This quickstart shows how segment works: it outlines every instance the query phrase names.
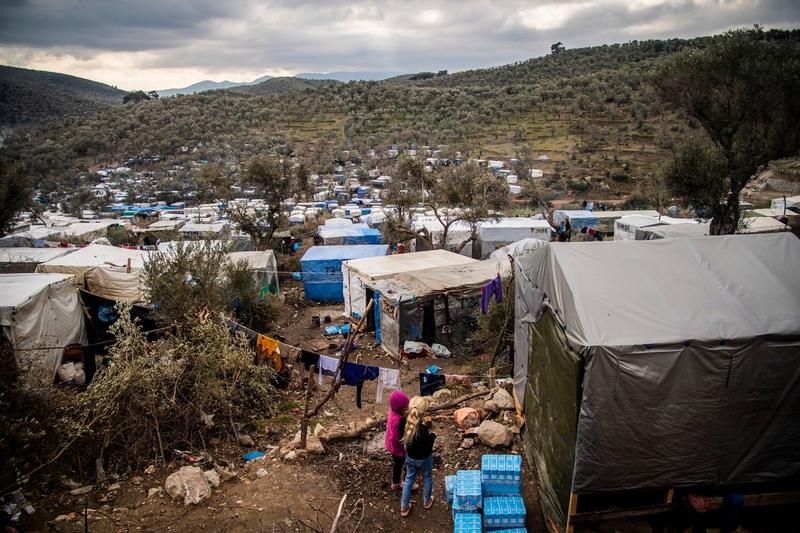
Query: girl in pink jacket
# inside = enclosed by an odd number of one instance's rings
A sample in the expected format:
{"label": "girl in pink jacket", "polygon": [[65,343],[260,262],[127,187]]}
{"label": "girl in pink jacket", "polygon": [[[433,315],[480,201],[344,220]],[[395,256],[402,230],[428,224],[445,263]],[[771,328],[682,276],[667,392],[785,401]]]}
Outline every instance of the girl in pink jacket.
{"label": "girl in pink jacket", "polygon": [[404,445],[401,440],[403,436],[400,430],[400,425],[401,421],[405,415],[409,404],[409,399],[407,395],[401,391],[396,390],[391,393],[389,400],[390,409],[387,418],[387,425],[385,441],[385,447],[392,457],[393,469],[391,489],[393,490],[398,489],[401,485],[401,474],[405,461],[406,454]]}

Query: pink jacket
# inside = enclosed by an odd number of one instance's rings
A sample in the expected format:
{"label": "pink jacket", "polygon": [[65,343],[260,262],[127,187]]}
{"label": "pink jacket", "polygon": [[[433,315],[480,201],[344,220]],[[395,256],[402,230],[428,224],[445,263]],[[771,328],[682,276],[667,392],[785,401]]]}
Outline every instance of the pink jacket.
{"label": "pink jacket", "polygon": [[390,396],[389,401],[390,409],[387,418],[387,427],[385,441],[385,447],[393,455],[404,457],[406,455],[404,446],[401,441],[402,437],[399,427],[403,417],[401,413],[409,404],[409,399],[407,395],[401,391],[395,389]]}

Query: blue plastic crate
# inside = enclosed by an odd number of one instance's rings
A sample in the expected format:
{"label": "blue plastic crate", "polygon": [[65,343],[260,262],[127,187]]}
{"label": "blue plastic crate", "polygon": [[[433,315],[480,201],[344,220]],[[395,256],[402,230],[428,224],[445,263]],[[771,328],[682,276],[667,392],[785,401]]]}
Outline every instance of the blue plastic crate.
{"label": "blue plastic crate", "polygon": [[453,507],[454,511],[467,511],[476,512],[481,505],[482,501],[482,484],[480,471],[474,470],[459,470],[456,475],[456,484],[453,501]]}
{"label": "blue plastic crate", "polygon": [[457,476],[455,475],[445,476],[445,499],[447,503],[452,505],[456,483]]}
{"label": "blue plastic crate", "polygon": [[525,528],[525,522],[526,512],[523,499],[518,496],[503,496],[501,497],[489,497],[485,498],[483,507],[484,525],[487,531],[492,530],[502,529]]}
{"label": "blue plastic crate", "polygon": [[492,530],[492,533],[527,533],[527,529],[525,528],[510,528],[512,529]]}
{"label": "blue plastic crate", "polygon": [[454,533],[482,533],[482,529],[481,516],[476,513],[465,513],[459,512],[454,514]]}

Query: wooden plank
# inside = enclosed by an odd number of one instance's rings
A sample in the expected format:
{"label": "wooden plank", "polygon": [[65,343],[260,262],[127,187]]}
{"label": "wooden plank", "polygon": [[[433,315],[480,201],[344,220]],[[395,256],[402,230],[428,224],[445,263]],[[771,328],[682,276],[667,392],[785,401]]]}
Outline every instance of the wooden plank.
{"label": "wooden plank", "polygon": [[565,533],[574,533],[574,516],[575,518],[578,502],[578,495],[571,491],[568,505],[567,518]]}
{"label": "wooden plank", "polygon": [[[787,492],[776,492],[768,493],[746,494],[745,493],[743,507],[757,507],[796,504],[800,504],[800,491],[791,491]],[[708,500],[707,511],[721,510],[724,505],[724,497],[710,497]]]}
{"label": "wooden plank", "polygon": [[672,503],[665,503],[656,505],[639,507],[631,509],[619,510],[613,510],[589,512],[575,513],[570,516],[570,522],[573,528],[575,524],[605,521],[609,520],[630,518],[657,515],[670,513],[672,509]]}

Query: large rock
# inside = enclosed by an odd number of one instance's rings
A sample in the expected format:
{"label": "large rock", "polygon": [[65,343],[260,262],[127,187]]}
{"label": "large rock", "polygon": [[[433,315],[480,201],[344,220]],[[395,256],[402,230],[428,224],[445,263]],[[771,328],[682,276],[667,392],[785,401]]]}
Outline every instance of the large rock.
{"label": "large rock", "polygon": [[386,454],[385,443],[385,439],[386,431],[383,432],[379,432],[374,435],[374,437],[368,440],[364,444],[364,453],[369,456],[378,456]]}
{"label": "large rock", "polygon": [[493,448],[498,447],[506,447],[510,445],[513,439],[513,434],[509,428],[496,422],[490,420],[486,420],[478,427],[478,435],[477,435],[481,442]]}
{"label": "large rock", "polygon": [[202,469],[195,466],[184,466],[166,478],[165,489],[171,498],[176,499],[183,498],[184,504],[189,505],[200,503],[211,495],[211,487]]}
{"label": "large rock", "polygon": [[[325,449],[318,437],[310,432],[307,432],[305,451],[315,454],[325,454]],[[290,448],[294,449],[300,447],[301,433],[299,430],[290,444]]]}
{"label": "large rock", "polygon": [[511,410],[515,409],[515,404],[512,395],[508,393],[505,389],[499,387],[495,392],[492,398],[494,402],[500,409]]}
{"label": "large rock", "polygon": [[475,427],[480,424],[480,416],[477,410],[470,407],[464,407],[455,411],[453,416],[456,423],[460,428],[465,429]]}
{"label": "large rock", "polygon": [[440,404],[445,403],[453,396],[453,392],[451,390],[443,388],[438,390],[434,392],[432,396],[435,402]]}

